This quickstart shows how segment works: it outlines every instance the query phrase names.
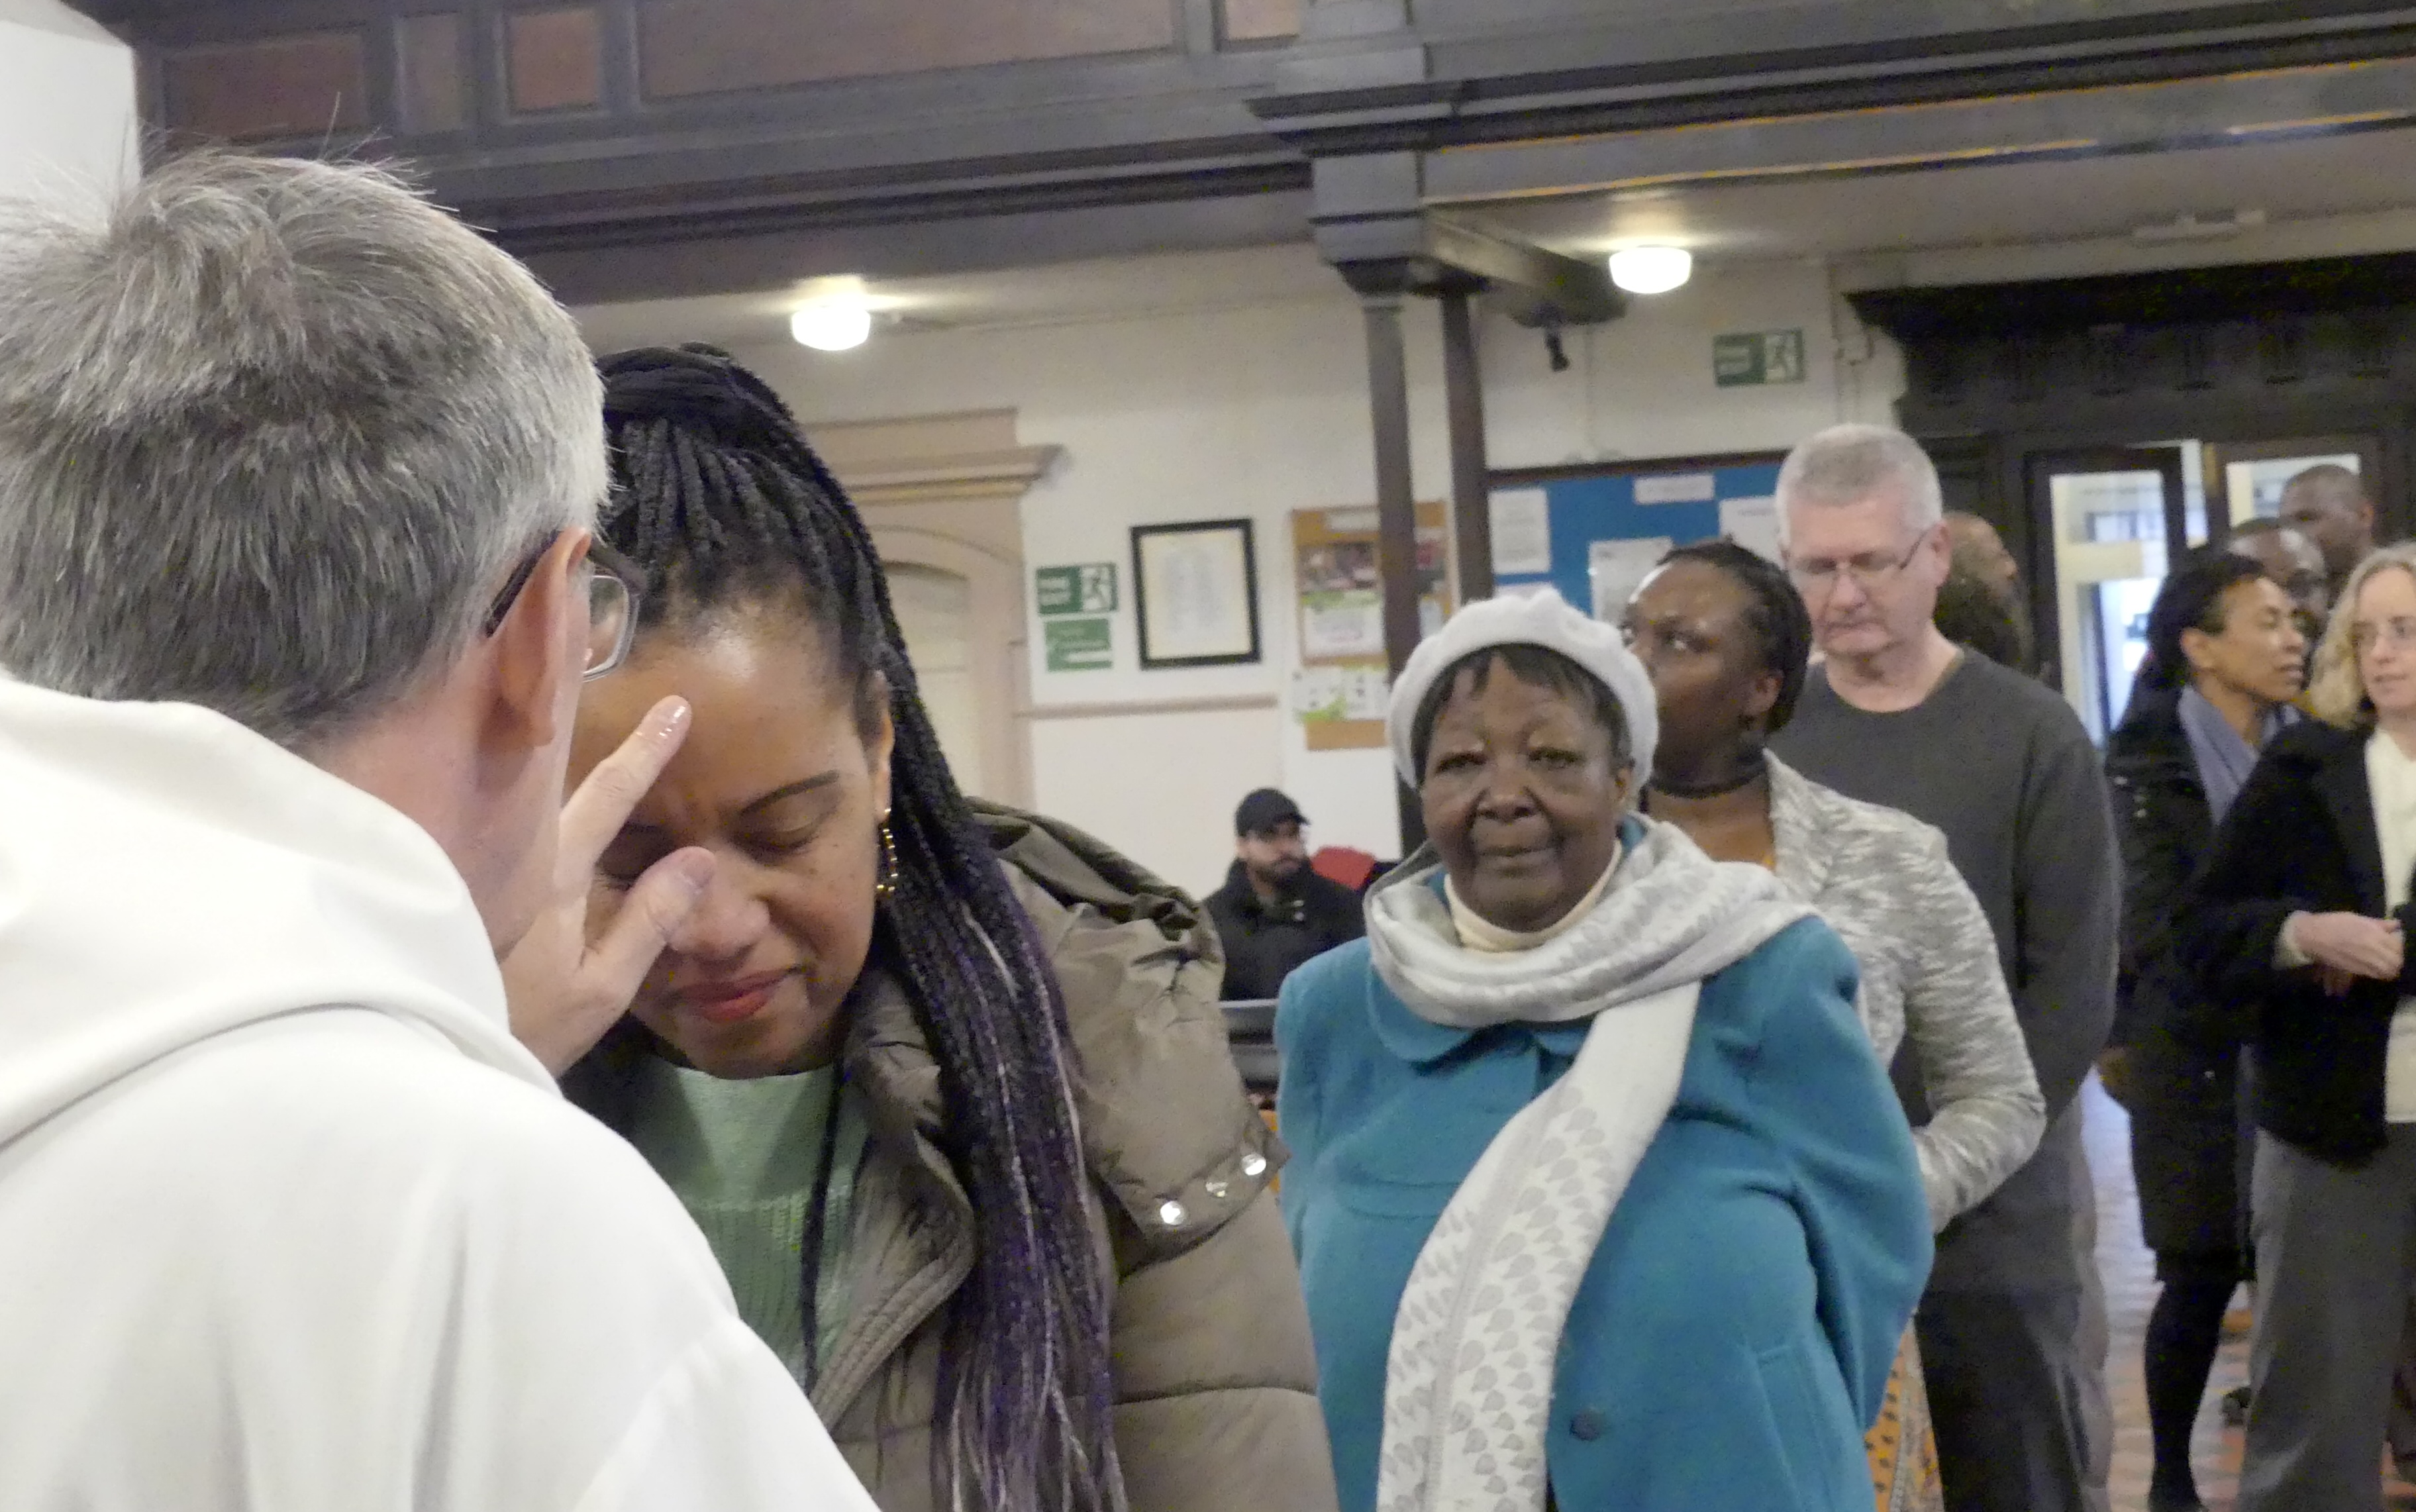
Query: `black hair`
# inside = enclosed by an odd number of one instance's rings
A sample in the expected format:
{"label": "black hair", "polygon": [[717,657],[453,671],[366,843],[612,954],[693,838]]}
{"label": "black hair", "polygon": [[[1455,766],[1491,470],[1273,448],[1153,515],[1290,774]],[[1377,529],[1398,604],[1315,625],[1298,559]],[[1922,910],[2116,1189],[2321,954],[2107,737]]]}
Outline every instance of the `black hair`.
{"label": "black hair", "polygon": [[772,388],[720,351],[696,345],[625,352],[600,361],[616,490],[601,523],[605,537],[646,571],[640,632],[762,604],[793,611],[816,631],[834,676],[855,691],[858,724],[876,722],[883,697],[896,732],[891,762],[894,890],[878,913],[872,960],[903,988],[937,1062],[945,1113],[938,1140],[972,1204],[977,1235],[971,1274],[948,1304],[932,1439],[938,1504],[1026,1511],[1115,1512],[1124,1503],[1112,1436],[1108,1300],[1086,1216],[1088,1179],[1077,1126],[1070,1034],[1056,975],[950,771],[918,692],[880,563],[863,522]]}
{"label": "black hair", "polygon": [[1445,668],[1423,696],[1412,726],[1412,766],[1423,778],[1435,724],[1463,673],[1473,673],[1471,695],[1483,693],[1496,660],[1521,682],[1553,690],[1581,705],[1608,736],[1614,769],[1627,764],[1633,760],[1627,720],[1615,697],[1602,682],[1573,660],[1549,648],[1529,643],[1512,643],[1481,648],[1463,656]]}
{"label": "black hair", "polygon": [[2193,672],[2182,643],[2185,632],[2194,629],[2219,635],[2226,626],[2225,596],[2238,583],[2270,576],[2255,559],[2212,545],[2192,552],[2167,574],[2148,613],[2147,654],[2136,679],[2136,688],[2176,690],[2187,685]]}
{"label": "black hair", "polygon": [[2009,669],[2028,673],[2031,657],[2028,628],[2019,606],[2001,590],[1974,573],[1951,566],[1939,592],[1932,621],[1943,636]]}
{"label": "black hair", "polygon": [[1722,570],[1748,593],[1744,620],[1756,638],[1760,668],[1780,677],[1779,690],[1767,718],[1765,733],[1774,734],[1791,721],[1806,680],[1814,630],[1804,598],[1783,568],[1732,540],[1718,538],[1681,546],[1663,557],[1663,565],[1684,561],[1698,562]]}

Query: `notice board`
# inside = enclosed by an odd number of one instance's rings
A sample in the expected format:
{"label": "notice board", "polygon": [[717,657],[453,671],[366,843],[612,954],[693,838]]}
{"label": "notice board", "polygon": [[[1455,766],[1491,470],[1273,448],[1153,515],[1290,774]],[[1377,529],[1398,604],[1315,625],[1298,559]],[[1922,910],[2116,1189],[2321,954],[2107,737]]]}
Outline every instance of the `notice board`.
{"label": "notice board", "polygon": [[[1299,664],[1293,674],[1291,703],[1311,751],[1382,747],[1389,678],[1383,634],[1383,597],[1378,567],[1378,517],[1373,507],[1293,511],[1292,523]],[[1437,630],[1454,609],[1447,507],[1438,501],[1415,506],[1421,634]]]}
{"label": "notice board", "polygon": [[1491,489],[1491,527],[1497,588],[1507,594],[1548,584],[1578,609],[1614,619],[1645,572],[1671,547],[1725,536],[1775,561],[1777,554],[1774,496],[1782,453],[1756,453],[1713,457],[1630,461],[1577,468],[1496,473]]}

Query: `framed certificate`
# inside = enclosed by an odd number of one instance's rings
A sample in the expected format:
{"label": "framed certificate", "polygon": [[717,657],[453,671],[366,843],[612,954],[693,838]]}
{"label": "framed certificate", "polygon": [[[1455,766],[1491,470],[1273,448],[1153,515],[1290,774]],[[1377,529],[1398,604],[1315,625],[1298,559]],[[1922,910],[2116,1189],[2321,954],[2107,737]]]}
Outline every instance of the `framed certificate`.
{"label": "framed certificate", "polygon": [[1140,666],[1145,670],[1256,663],[1261,658],[1252,522],[1245,518],[1132,527],[1134,595]]}

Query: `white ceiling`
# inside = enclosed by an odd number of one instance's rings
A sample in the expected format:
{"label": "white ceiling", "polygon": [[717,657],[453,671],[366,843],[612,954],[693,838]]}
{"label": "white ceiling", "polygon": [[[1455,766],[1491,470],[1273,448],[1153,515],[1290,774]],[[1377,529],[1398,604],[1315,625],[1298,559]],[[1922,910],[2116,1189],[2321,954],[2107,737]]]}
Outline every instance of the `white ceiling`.
{"label": "white ceiling", "polygon": [[1693,184],[1553,199],[1519,200],[1470,207],[1491,222],[1566,252],[1592,255],[1640,241],[1675,241],[1710,259],[1844,258],[1947,249],[1995,248],[2129,237],[2135,227],[2190,214],[2208,221],[2245,209],[2262,211],[2272,223],[2416,207],[2416,130],[2399,129],[2172,152],[1941,168],[1860,176]]}
{"label": "white ceiling", "polygon": [[[2398,129],[2180,152],[1936,169],[1851,177],[1714,183],[1467,206],[1457,210],[1574,255],[1593,256],[1642,240],[1691,247],[1707,265],[1813,258],[1840,265],[1840,285],[2038,277],[2416,249],[2416,130]],[[963,329],[1057,324],[1349,296],[1306,243],[870,282],[867,289],[891,329]],[[811,285],[765,292],[587,307],[575,312],[597,350],[684,340],[738,345],[784,339],[787,317]],[[2213,221],[2244,210],[2263,213],[2265,225],[2233,237],[2167,245],[2135,241],[2134,228],[2189,215]]]}

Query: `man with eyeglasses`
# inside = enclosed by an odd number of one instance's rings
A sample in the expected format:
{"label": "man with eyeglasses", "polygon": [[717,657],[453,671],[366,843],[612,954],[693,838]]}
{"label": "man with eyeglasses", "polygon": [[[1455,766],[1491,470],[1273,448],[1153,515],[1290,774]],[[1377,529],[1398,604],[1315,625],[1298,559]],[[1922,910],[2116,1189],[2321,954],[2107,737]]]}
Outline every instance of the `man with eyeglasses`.
{"label": "man with eyeglasses", "polygon": [[[2051,689],[1953,644],[1932,624],[1950,553],[1936,468],[1915,442],[1893,429],[1855,425],[1824,431],[1798,446],[1783,465],[1777,491],[1783,550],[1825,655],[1774,749],[1814,779],[1936,824],[1989,919],[2051,1120],[2036,1155],[1995,1194],[1945,1229],[1917,1322],[1950,1512],[2078,1512],[2105,1507],[2111,1424],[2106,1395],[2104,1297],[2093,1257],[2094,1209],[2075,1097],[2106,1039],[2112,1019],[2118,899],[2114,839],[2097,757],[2076,716]],[[1893,1069],[1910,1119],[1928,1118],[1917,1064],[1902,1055]]]}
{"label": "man with eyeglasses", "polygon": [[564,778],[580,687],[627,654],[640,584],[591,538],[607,476],[599,385],[573,323],[521,267],[397,183],[369,169],[206,155],[168,163],[102,214],[0,202],[0,1506],[11,1512],[817,1512],[872,1508],[778,1360],[740,1319],[718,1264],[679,1202],[627,1145],[563,1100],[552,1078],[612,1025],[711,875],[712,855],[679,852],[637,881],[612,930],[587,935],[592,863],[682,740],[687,711],[672,699],[565,806]]}

